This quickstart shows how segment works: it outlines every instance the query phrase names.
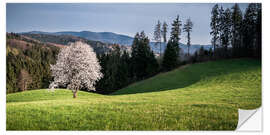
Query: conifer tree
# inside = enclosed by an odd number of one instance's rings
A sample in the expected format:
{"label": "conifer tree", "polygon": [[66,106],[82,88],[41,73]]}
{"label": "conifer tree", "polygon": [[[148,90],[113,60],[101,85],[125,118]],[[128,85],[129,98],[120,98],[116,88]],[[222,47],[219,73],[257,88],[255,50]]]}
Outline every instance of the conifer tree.
{"label": "conifer tree", "polygon": [[250,3],[247,8],[244,16],[243,23],[243,43],[245,55],[243,56],[254,56],[255,45],[256,39],[256,27],[258,14],[257,16],[258,6],[258,4],[254,3]]}
{"label": "conifer tree", "polygon": [[178,63],[177,62],[178,56],[176,52],[175,53],[175,49],[174,45],[176,43],[171,41],[173,40],[170,39],[167,44],[164,54],[162,65],[163,70],[165,71],[169,71],[175,68],[175,66],[176,68]]}
{"label": "conifer tree", "polygon": [[219,8],[217,3],[212,9],[211,15],[212,13],[211,21],[210,25],[212,30],[210,33],[212,36],[212,43],[213,47],[213,51],[214,53],[216,49],[218,42],[217,44],[219,37]]}
{"label": "conifer tree", "polygon": [[171,70],[176,67],[178,66],[179,60],[179,50],[180,52],[179,43],[180,37],[179,37],[181,33],[181,22],[178,15],[176,19],[174,20],[172,24],[171,35],[165,50],[164,56],[163,60],[162,65],[163,70],[167,71]]}
{"label": "conifer tree", "polygon": [[188,18],[185,24],[184,25],[184,29],[183,27],[185,33],[186,31],[187,34],[187,39],[188,53],[188,57],[189,55],[189,49],[191,44],[190,41],[190,34],[192,30],[193,24],[191,20],[189,19]]}
{"label": "conifer tree", "polygon": [[261,11],[262,13],[261,9],[262,11],[261,7],[261,4],[258,3],[257,6],[257,12],[256,27],[256,42],[257,40],[256,45],[256,55],[255,55],[257,58],[261,59],[262,51],[262,16]]}
{"label": "conifer tree", "polygon": [[166,43],[167,41],[167,28],[168,26],[166,22],[164,20],[163,26],[162,24],[162,29],[161,34],[162,32],[163,42]]}
{"label": "conifer tree", "polygon": [[158,46],[159,44],[159,50],[160,50],[159,54],[161,57],[161,24],[159,20],[158,21],[158,22],[155,27],[154,32],[154,33],[155,46]]}
{"label": "conifer tree", "polygon": [[140,34],[137,33],[134,38],[134,40],[132,46],[132,51],[131,55],[132,63],[133,75],[135,78],[135,80],[140,80],[148,77],[154,75],[157,71],[159,67],[156,59],[155,58],[153,51],[151,51],[148,38],[145,34],[143,30]]}
{"label": "conifer tree", "polygon": [[231,43],[232,41],[233,56],[235,57],[239,57],[241,52],[240,53],[241,49],[242,33],[241,34],[242,24],[242,12],[238,5],[239,4],[235,4],[232,8],[232,14],[231,18],[232,22],[232,38]]}
{"label": "conifer tree", "polygon": [[222,6],[218,9],[218,15],[219,13],[218,20],[218,25],[219,37],[218,41],[219,39],[219,46],[218,44],[217,48],[221,47],[222,49],[223,44],[222,46],[222,41],[224,37],[224,32],[223,32],[225,24],[223,23],[225,23],[224,19],[225,21],[224,10]]}
{"label": "conifer tree", "polygon": [[223,21],[224,21],[223,25],[224,25],[222,30],[223,36],[221,40],[222,40],[222,46],[224,49],[224,57],[228,57],[228,46],[230,45],[231,35],[231,28],[232,24],[231,17],[231,12],[229,8],[227,8],[224,13],[224,17]]}
{"label": "conifer tree", "polygon": [[[161,33],[162,35],[164,45],[163,43],[163,45],[166,46],[167,40],[167,32],[168,26],[166,22],[164,20],[162,27]],[[162,49],[161,48],[161,50],[162,50]],[[164,53],[164,52],[163,51],[163,53]]]}

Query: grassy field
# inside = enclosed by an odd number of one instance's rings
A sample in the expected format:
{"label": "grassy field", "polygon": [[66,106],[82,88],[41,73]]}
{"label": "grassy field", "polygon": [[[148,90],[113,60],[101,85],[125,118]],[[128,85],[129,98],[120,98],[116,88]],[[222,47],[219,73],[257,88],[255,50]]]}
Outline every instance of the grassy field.
{"label": "grassy field", "polygon": [[235,130],[238,120],[238,108],[245,109],[254,109],[261,106],[261,62],[250,59],[238,59],[236,60],[226,60],[211,62],[200,63],[186,66],[166,73],[162,73],[149,79],[133,84],[110,95],[103,95],[85,92],[79,92],[77,100],[72,98],[72,94],[70,90],[57,90],[53,93],[46,90],[37,90],[11,94],[7,94],[7,130]]}

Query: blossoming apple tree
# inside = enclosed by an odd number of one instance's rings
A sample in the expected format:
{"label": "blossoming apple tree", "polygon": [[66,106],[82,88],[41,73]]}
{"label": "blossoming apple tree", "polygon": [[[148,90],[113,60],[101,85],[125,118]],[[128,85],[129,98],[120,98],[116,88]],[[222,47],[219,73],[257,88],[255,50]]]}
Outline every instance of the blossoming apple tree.
{"label": "blossoming apple tree", "polygon": [[73,93],[73,98],[77,98],[77,93],[79,89],[85,88],[90,91],[91,90],[95,90],[94,86],[96,81],[102,78],[101,67],[96,56],[96,54],[91,47],[87,44],[80,41],[78,41],[74,43],[70,43],[67,47],[61,49],[57,57],[57,60],[55,65],[51,65],[52,76],[54,77],[54,81],[49,86],[51,89],[57,87],[66,87],[67,89],[71,89]]}

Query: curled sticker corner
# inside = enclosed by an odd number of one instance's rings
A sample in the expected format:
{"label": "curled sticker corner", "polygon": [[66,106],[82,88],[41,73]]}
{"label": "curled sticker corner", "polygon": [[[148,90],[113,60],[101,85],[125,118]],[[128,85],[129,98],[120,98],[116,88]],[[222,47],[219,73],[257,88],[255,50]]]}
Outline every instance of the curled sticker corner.
{"label": "curled sticker corner", "polygon": [[[244,129],[243,127],[247,121],[251,119],[254,115],[255,114],[257,113],[255,112],[259,112],[257,111],[261,112],[261,108],[258,108],[250,110],[238,109],[238,122],[237,126],[236,131],[246,131],[245,127]],[[259,128],[255,128],[254,127],[254,131],[260,131],[257,129],[260,129],[260,125]],[[249,130],[253,130],[253,129],[247,129]]]}

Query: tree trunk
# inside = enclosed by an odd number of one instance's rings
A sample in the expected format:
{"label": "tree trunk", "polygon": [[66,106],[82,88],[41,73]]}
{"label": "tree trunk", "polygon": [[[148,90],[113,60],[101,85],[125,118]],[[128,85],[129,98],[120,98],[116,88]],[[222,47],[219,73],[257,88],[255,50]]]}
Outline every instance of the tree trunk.
{"label": "tree trunk", "polygon": [[77,91],[74,91],[73,94],[73,98],[76,98],[77,96]]}
{"label": "tree trunk", "polygon": [[161,46],[161,41],[160,44],[160,59],[161,57],[161,49],[162,51]]}
{"label": "tree trunk", "polygon": [[189,44],[188,46],[188,57],[189,55]]}

